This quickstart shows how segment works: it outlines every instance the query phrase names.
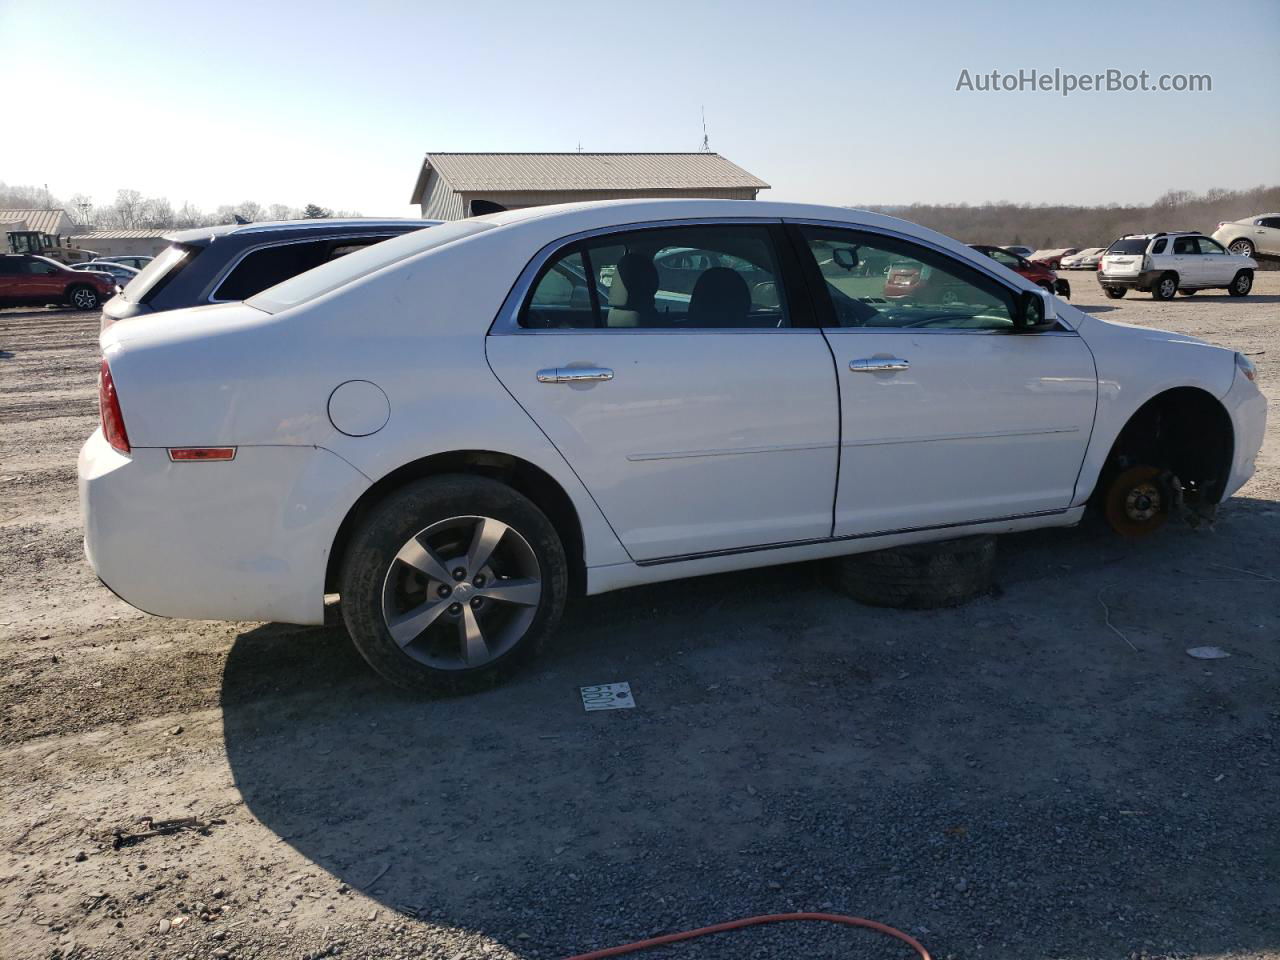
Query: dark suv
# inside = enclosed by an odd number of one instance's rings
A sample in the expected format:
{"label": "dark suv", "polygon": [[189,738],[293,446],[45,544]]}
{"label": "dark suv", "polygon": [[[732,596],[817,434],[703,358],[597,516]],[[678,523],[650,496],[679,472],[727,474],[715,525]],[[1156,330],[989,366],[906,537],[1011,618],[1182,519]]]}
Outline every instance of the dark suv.
{"label": "dark suv", "polygon": [[94,310],[113,296],[119,288],[114,278],[106,273],[73,270],[58,262],[42,256],[22,254],[12,255],[0,255],[0,307],[27,305],[65,304],[83,310]]}
{"label": "dark suv", "polygon": [[169,234],[170,245],[153,260],[102,311],[103,330],[113,322],[145,314],[212,303],[243,300],[285,280],[359,248],[439,223],[433,220],[320,219],[206,227]]}

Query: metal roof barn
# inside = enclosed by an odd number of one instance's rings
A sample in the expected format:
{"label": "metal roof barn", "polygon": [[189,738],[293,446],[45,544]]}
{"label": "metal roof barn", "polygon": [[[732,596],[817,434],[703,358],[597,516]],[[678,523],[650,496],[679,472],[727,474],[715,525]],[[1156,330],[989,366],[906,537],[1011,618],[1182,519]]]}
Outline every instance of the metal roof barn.
{"label": "metal roof barn", "polygon": [[426,153],[411,199],[428,219],[455,220],[501,208],[509,209],[586,200],[690,197],[721,199],[753,199],[770,185],[716,153],[430,153]]}

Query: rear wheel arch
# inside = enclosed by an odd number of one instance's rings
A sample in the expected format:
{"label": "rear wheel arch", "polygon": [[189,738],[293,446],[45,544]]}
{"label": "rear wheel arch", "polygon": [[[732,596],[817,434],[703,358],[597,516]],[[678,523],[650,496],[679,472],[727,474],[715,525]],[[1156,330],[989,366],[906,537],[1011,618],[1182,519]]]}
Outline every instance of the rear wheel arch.
{"label": "rear wheel arch", "polygon": [[462,450],[430,455],[405,464],[385,475],[368,488],[349,509],[336,534],[328,557],[325,580],[325,593],[335,592],[346,547],[354,531],[370,508],[406,485],[422,478],[447,474],[480,476],[506,484],[533,502],[550,520],[561,540],[569,566],[571,591],[578,594],[585,590],[585,552],[581,522],[572,500],[558,481],[535,464],[513,455],[484,450]]}
{"label": "rear wheel arch", "polygon": [[1229,476],[1234,453],[1234,428],[1229,414],[1221,402],[1208,391],[1190,386],[1168,389],[1150,398],[1131,415],[1117,435],[1096,480],[1090,499],[1095,504],[1105,495],[1109,482],[1123,471],[1139,464],[1169,469],[1181,481],[1188,495],[1207,505],[1220,503]]}

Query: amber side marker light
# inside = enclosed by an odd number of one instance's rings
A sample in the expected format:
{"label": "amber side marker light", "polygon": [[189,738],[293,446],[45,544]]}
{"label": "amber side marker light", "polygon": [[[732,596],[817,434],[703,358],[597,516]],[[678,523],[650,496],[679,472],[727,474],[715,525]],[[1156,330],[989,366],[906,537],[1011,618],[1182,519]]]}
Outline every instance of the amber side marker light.
{"label": "amber side marker light", "polygon": [[174,462],[211,461],[229,461],[234,459],[236,454],[236,447],[213,447],[209,448],[168,448],[169,459]]}

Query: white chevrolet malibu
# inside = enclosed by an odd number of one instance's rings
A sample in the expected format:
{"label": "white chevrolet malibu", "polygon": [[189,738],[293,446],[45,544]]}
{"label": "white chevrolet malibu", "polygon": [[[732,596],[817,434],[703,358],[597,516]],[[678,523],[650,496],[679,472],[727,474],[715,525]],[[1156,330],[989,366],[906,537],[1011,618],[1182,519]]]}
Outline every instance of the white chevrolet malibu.
{"label": "white chevrolet malibu", "polygon": [[591,594],[658,581],[959,537],[1076,524],[1092,500],[1121,532],[1142,533],[1182,508],[1207,513],[1249,479],[1264,433],[1265,403],[1246,357],[1184,336],[1119,325],[1083,313],[959,242],[897,219],[845,209],[764,202],[680,200],[607,202],[511,211],[439,226],[360,250],[238,303],[181,310],[115,324],[102,337],[101,424],[80,453],[79,480],[89,562],[109,588],[145,612],[182,617],[322,623],[326,593],[337,592],[352,640],[379,674],[408,688],[451,688],[489,680],[527,657],[554,629],[571,588]]}

